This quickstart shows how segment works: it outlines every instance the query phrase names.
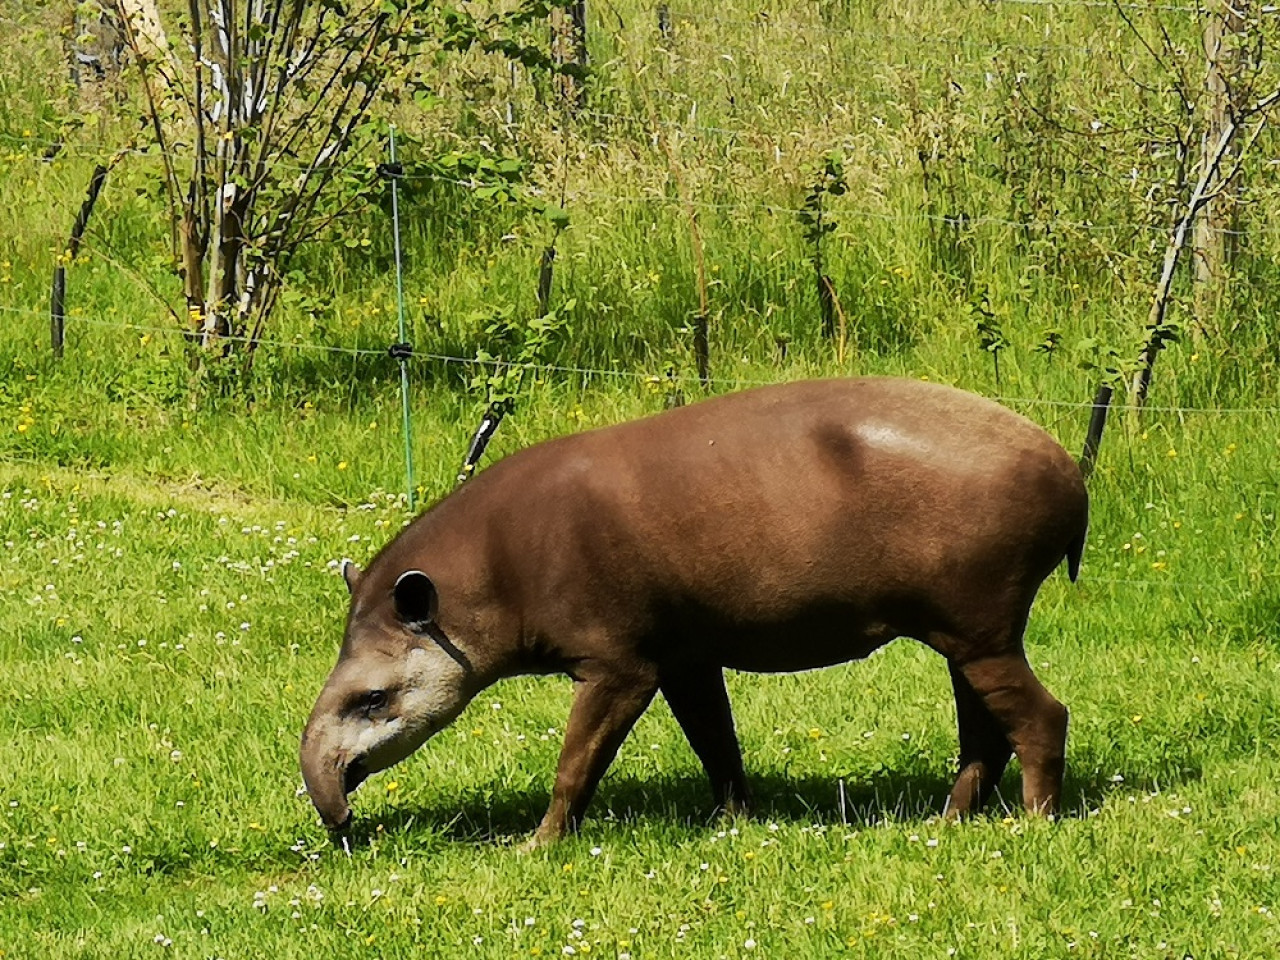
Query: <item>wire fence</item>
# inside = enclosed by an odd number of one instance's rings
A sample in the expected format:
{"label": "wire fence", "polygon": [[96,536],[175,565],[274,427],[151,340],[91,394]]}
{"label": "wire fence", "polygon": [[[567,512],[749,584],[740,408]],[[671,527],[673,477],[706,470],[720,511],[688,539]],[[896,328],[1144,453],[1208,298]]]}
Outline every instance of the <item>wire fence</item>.
{"label": "wire fence", "polygon": [[[674,383],[693,388],[703,383],[697,376],[609,368],[526,362],[415,350],[408,359],[412,362],[452,364],[473,372],[476,368],[528,370],[539,373],[651,383]],[[1081,581],[1085,586],[1187,592],[1217,591],[1223,594],[1238,594],[1257,585],[1257,580],[1275,581],[1280,572],[1205,579],[1187,579],[1164,575],[1157,577],[1123,577],[1094,575],[1086,561]],[[1173,415],[1181,419],[1187,415],[1280,418],[1280,406],[1152,405],[1140,407],[1146,413]],[[71,330],[78,326],[160,337],[185,338],[193,333],[176,325],[145,324],[74,314],[67,321]],[[325,353],[364,359],[387,359],[388,349],[343,346],[305,341],[261,338],[253,342],[259,348]],[[1094,402],[996,393],[989,398],[1007,406],[1056,409],[1076,414],[1095,409]],[[714,378],[716,386],[747,387],[776,384],[779,378],[754,378],[731,375]],[[43,311],[0,305],[0,314],[44,318]],[[1112,409],[1119,411],[1140,409],[1129,403],[1113,403]],[[242,344],[249,344],[249,337],[228,336],[221,339]],[[5,455],[10,462],[22,462],[24,458]]]}
{"label": "wire fence", "polygon": [[[777,160],[788,150],[849,149],[850,135],[833,134],[820,123],[812,130],[767,129],[698,122],[696,103],[689,103],[684,119],[585,108],[576,116],[580,131],[590,123],[626,125],[648,134],[656,149],[659,136],[708,141],[714,138],[727,149],[749,151]],[[1024,231],[1066,231],[1152,235],[1167,234],[1171,225],[1154,221],[1102,222],[1058,216],[1022,219],[992,215],[954,216],[919,210],[874,209],[845,202],[831,211],[840,220],[922,223],[969,229],[988,227]],[[671,194],[665,183],[635,193],[586,188],[564,189],[567,205],[617,208],[647,206],[801,217],[810,211],[797,205],[734,197],[709,200]],[[690,31],[677,42],[715,56],[736,52],[755,57],[768,50],[780,31],[793,30],[802,42],[848,37],[848,31],[837,26],[776,17],[762,13],[750,18],[673,9],[670,15],[693,23],[760,32],[762,42],[751,48],[724,43]],[[542,374],[689,386],[706,382],[700,375],[509,360],[414,349],[402,362],[441,364],[471,371],[520,369]],[[9,162],[27,159],[53,164],[65,158],[96,161],[115,155],[183,162],[190,157],[178,151],[165,158],[157,148],[54,139],[0,132],[0,144],[10,145]],[[857,37],[873,44],[910,36],[914,43],[957,51],[956,56],[1018,54],[1094,57],[1101,52],[1098,47],[1055,39],[1021,44],[953,36],[918,36],[907,31],[878,28]],[[388,358],[388,349],[232,335],[218,340],[269,349],[338,355],[371,360]],[[1178,4],[1115,2],[1111,0],[985,0],[988,5],[1057,8],[1113,8],[1193,15],[1203,13],[1202,7]],[[73,309],[67,319],[68,329],[82,327],[160,337],[191,337],[194,333],[176,321],[171,325],[126,322],[106,316],[85,315]],[[1090,576],[1088,582],[1128,588],[1241,590],[1246,578],[1195,580]],[[1280,417],[1280,406],[1189,406],[1142,404],[1140,410],[1154,414],[1239,418]],[[1058,409],[1068,416],[1098,409],[1095,401],[999,394],[992,398],[1009,406]],[[450,176],[433,170],[410,169],[398,180],[434,182],[469,191],[494,185],[483,177]],[[1133,171],[1132,177],[1085,166],[1059,172],[1071,177],[1106,177],[1149,190],[1167,185],[1165,181]],[[723,375],[713,378],[717,386],[749,387],[774,383],[777,379]],[[1280,233],[1280,225],[1259,224],[1244,230],[1232,227],[1214,228],[1224,235]],[[297,175],[316,172],[314,165],[280,159],[273,162],[277,169]],[[0,304],[0,312],[13,317],[46,318],[46,311]],[[1120,411],[1140,409],[1136,404],[1115,401],[1109,408]],[[989,82],[985,64],[969,62],[972,67]],[[885,61],[880,66],[893,69],[898,65]]]}
{"label": "wire fence", "polygon": [[[409,359],[413,361],[498,369],[522,369],[540,373],[573,375],[592,378],[633,380],[643,382],[669,382],[696,387],[703,382],[698,375],[506,360],[499,358],[467,356],[414,349]],[[1250,416],[1280,416],[1280,406],[1253,405],[1245,406],[1218,406],[1134,404],[1117,401],[1108,406],[1115,411],[1139,410],[1152,414]],[[356,357],[389,357],[388,348],[361,348],[303,341],[224,335],[218,341],[276,349],[306,351]],[[126,322],[108,318],[87,316],[73,312],[68,318],[68,328],[78,325],[155,336],[190,337],[195,332],[176,325],[167,326]],[[1091,410],[1097,406],[1095,402],[1041,397],[995,394],[988,397],[1004,405],[1057,408],[1080,411]],[[725,374],[712,379],[720,385],[747,387],[777,384],[777,378],[753,378]],[[46,311],[0,305],[0,313],[45,319],[48,315]]]}
{"label": "wire fence", "polygon": [[[675,383],[692,388],[702,384],[697,376],[607,368],[525,362],[415,350],[408,359],[412,362],[441,363],[465,368],[522,369],[540,373],[652,383]],[[1280,578],[1280,571],[1201,579],[1187,579],[1169,575],[1154,577],[1095,576],[1086,560],[1081,578],[1082,585],[1126,589],[1134,588],[1188,592],[1215,591],[1234,595],[1256,586],[1259,580],[1270,582]],[[1280,418],[1280,406],[1235,406],[1143,405],[1143,412],[1174,415],[1180,419],[1188,415]],[[294,340],[259,339],[254,344],[261,348],[325,353],[364,359],[388,359],[387,349],[363,348]],[[71,316],[68,324],[151,336],[183,338],[193,333],[180,327],[127,322],[101,317]],[[996,393],[989,398],[1010,407],[1050,408],[1078,414],[1096,408],[1093,402]],[[779,378],[752,378],[734,375],[714,378],[716,386],[747,387],[777,384]],[[45,317],[42,311],[0,305],[0,313],[12,316]],[[41,465],[44,461],[6,454],[6,461]],[[1114,410],[1135,410],[1137,406],[1116,402]],[[248,338],[231,336],[221,339],[238,343],[248,343]]]}

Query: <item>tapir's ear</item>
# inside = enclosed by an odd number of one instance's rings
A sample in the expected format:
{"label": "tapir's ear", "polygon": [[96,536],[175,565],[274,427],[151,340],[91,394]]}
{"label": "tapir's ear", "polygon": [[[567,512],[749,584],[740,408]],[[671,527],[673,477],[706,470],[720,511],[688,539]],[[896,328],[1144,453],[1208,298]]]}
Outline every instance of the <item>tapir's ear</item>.
{"label": "tapir's ear", "polygon": [[402,574],[395,583],[393,595],[397,617],[411,629],[420,629],[435,620],[437,609],[437,592],[435,586],[426,574],[418,570],[410,570]]}
{"label": "tapir's ear", "polygon": [[349,559],[343,559],[341,567],[341,571],[344,579],[348,587],[349,593],[354,594],[361,580],[363,575],[354,562]]}

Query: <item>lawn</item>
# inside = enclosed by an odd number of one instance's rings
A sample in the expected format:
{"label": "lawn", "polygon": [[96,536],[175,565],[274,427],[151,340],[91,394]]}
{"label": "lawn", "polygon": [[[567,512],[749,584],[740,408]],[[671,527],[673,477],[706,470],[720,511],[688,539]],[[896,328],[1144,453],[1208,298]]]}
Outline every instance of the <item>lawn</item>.
{"label": "lawn", "polygon": [[[578,836],[549,851],[522,856],[515,848],[546,805],[571,690],[565,679],[512,679],[483,692],[455,724],[399,767],[374,777],[353,797],[358,823],[350,856],[330,844],[302,791],[295,758],[301,725],[336,653],[346,601],[337,559],[366,559],[406,518],[402,497],[378,492],[348,504],[265,493],[308,437],[307,423],[262,432],[258,481],[242,486],[213,466],[201,480],[19,461],[0,467],[0,647],[6,673],[0,849],[4,956],[190,956],[439,955],[767,956],[1266,956],[1280,944],[1277,897],[1280,659],[1276,655],[1275,419],[1214,413],[1115,436],[1115,453],[1093,478],[1094,524],[1079,585],[1056,573],[1042,590],[1027,641],[1039,675],[1072,710],[1065,814],[1052,823],[1019,812],[1016,762],[988,816],[957,826],[938,819],[957,750],[945,665],[914,642],[899,641],[864,662],[797,676],[732,675],[731,692],[759,810],[750,820],[714,821],[701,771],[664,705],[656,703],[627,741]],[[594,392],[587,406],[626,409],[640,398]]]}

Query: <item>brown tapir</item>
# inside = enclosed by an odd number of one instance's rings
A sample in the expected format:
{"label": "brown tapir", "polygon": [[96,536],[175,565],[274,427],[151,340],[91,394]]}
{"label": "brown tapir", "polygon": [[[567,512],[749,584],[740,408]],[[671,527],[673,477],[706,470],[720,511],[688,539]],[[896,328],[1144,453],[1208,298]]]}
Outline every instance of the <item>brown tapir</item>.
{"label": "brown tapir", "polygon": [[339,831],[351,822],[347,796],[370,774],[401,761],[454,719],[477,693],[504,676],[564,672],[576,683],[549,809],[530,842],[536,847],[577,826],[602,775],[637,718],[660,690],[710,778],[718,806],[744,810],[748,791],[722,671],[794,672],[862,658],[897,636],[916,637],[946,657],[954,687],[960,737],[960,771],[946,808],[955,817],[983,806],[1014,751],[1022,764],[1024,805],[1036,812],[1056,811],[1063,781],[1067,710],[1037,681],[1024,656],[1023,631],[1038,587],[1064,557],[1075,579],[1087,531],[1088,497],[1076,462],[1040,427],[991,401],[948,387],[910,380],[867,378],[792,383],[727,395],[624,424],[543,442],[499,461],[420,516],[377,555],[365,572],[343,564],[352,600],[339,660],[318,698],[302,738],[301,765],[308,791],[326,826]]}

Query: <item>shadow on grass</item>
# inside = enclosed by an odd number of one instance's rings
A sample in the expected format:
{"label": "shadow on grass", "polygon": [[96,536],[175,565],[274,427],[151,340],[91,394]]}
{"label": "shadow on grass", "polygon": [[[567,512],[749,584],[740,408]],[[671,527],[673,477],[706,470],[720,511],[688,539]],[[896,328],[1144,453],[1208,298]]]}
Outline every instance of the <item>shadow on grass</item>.
{"label": "shadow on grass", "polygon": [[[774,771],[748,777],[753,793],[752,820],[763,822],[865,825],[882,819],[923,820],[942,812],[954,779],[948,771],[889,772],[872,780],[848,781],[838,777],[788,776]],[[374,831],[408,834],[427,829],[451,841],[490,844],[523,840],[537,826],[551,798],[547,789],[513,789],[494,782],[465,791],[459,798],[397,811],[374,822],[357,819],[351,839],[356,844],[366,843]],[[588,811],[587,822],[655,823],[695,831],[706,830],[717,821],[708,785],[701,775],[638,778],[624,774],[606,777]],[[1081,776],[1068,772],[1063,788],[1063,819],[1082,819],[1109,797],[1160,792],[1201,778],[1199,766],[1181,765],[1176,772],[1164,770],[1117,783],[1101,772]],[[1021,815],[1021,780],[1015,762],[983,813],[988,816]],[[1083,769],[1098,769],[1081,757]]]}

